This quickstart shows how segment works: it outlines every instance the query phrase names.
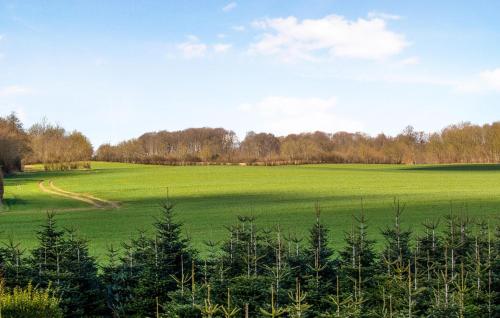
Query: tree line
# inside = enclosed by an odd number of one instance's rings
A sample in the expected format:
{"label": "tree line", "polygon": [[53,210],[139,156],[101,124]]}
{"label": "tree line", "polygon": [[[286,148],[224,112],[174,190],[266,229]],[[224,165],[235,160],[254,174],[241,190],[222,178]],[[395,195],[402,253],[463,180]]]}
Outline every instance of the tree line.
{"label": "tree line", "polygon": [[16,171],[22,171],[24,164],[39,163],[43,164],[46,170],[63,170],[74,169],[84,167],[89,167],[88,161],[92,160],[93,152],[93,148],[88,138],[80,132],[76,131],[68,132],[62,126],[51,124],[44,120],[31,126],[30,128],[25,129],[22,123],[15,114],[4,117],[0,117],[0,166],[2,171],[7,174]]}
{"label": "tree line", "polygon": [[362,209],[345,232],[345,245],[336,247],[329,243],[328,230],[321,221],[321,207],[316,205],[316,218],[306,239],[285,231],[278,225],[272,228],[260,228],[251,216],[240,216],[234,225],[227,227],[227,237],[219,242],[207,240],[203,256],[192,247],[188,237],[182,234],[182,224],[177,221],[172,202],[167,200],[162,206],[162,214],[155,220],[153,234],[140,231],[118,249],[110,246],[107,261],[100,266],[88,251],[88,242],[80,238],[74,230],[59,227],[53,214],[49,214],[45,223],[37,232],[38,244],[27,252],[11,240],[0,251],[0,264],[3,285],[8,291],[32,284],[43,290],[52,289],[64,316],[69,317],[327,317],[500,317],[500,227],[453,212],[443,220],[426,220],[423,232],[416,234],[401,225],[404,207],[394,201],[394,222],[382,230],[383,239],[376,248],[367,231],[369,225]]}
{"label": "tree line", "polygon": [[436,133],[428,133],[417,131],[411,126],[405,128],[403,132],[395,136],[389,136],[382,134],[373,137],[363,133],[350,133],[346,132],[328,133],[318,131],[313,133],[292,134],[285,136],[278,136],[268,133],[249,132],[243,141],[239,142],[234,132],[221,128],[193,128],[174,132],[164,131],[147,133],[137,138],[125,141],[116,145],[104,144],[96,150],[95,160],[137,163],[170,164],[211,163],[284,164],[317,163],[379,163],[402,164],[437,163],[500,163],[500,122],[480,126],[467,123],[451,125]]}
{"label": "tree line", "polygon": [[224,163],[267,164],[338,163],[380,163],[403,164],[436,163],[500,163],[500,121],[480,126],[467,123],[451,125],[436,133],[426,133],[409,126],[396,136],[388,136],[384,134],[373,136],[358,132],[354,133],[343,132],[329,133],[319,131],[312,133],[290,134],[286,136],[276,136],[270,133],[261,133],[249,132],[241,142],[234,132],[221,128],[192,128],[179,131],[163,131],[146,133],[139,137],[124,141],[116,145],[103,144],[95,152],[88,138],[79,131],[68,132],[61,126],[51,124],[44,120],[26,129],[15,114],[0,118],[0,165],[5,173],[22,169],[24,163],[42,163],[47,170],[61,170],[90,167],[89,160],[135,163],[168,164]]}

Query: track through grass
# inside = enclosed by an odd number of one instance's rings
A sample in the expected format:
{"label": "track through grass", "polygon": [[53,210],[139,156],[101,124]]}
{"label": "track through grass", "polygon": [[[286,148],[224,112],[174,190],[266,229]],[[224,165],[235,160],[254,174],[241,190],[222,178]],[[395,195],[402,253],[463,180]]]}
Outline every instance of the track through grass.
{"label": "track through grass", "polygon": [[[345,232],[351,228],[353,214],[359,213],[362,199],[369,220],[370,234],[377,239],[379,230],[392,222],[392,203],[395,197],[407,204],[402,223],[419,231],[421,222],[448,214],[451,208],[455,213],[467,213],[474,217],[496,218],[500,209],[500,165],[408,166],[384,165],[313,165],[268,167],[236,166],[195,166],[185,167],[155,166],[109,163],[94,163],[91,171],[52,172],[34,171],[23,173],[6,179],[6,205],[0,214],[1,238],[11,237],[28,247],[34,244],[36,227],[43,222],[46,212],[54,210],[58,213],[57,221],[63,226],[76,228],[80,234],[90,240],[91,252],[101,257],[109,244],[118,245],[132,236],[137,229],[150,230],[162,200],[169,194],[176,204],[177,215],[185,224],[186,234],[190,235],[198,248],[203,248],[203,241],[210,239],[217,241],[225,237],[226,233],[224,226],[234,223],[238,215],[255,215],[259,226],[270,227],[279,225],[286,231],[305,236],[314,219],[314,206],[317,201],[322,207],[322,219],[330,229],[333,242],[339,245]],[[41,185],[58,194],[49,195],[39,189],[39,180],[51,180]],[[119,209],[104,202],[120,202]],[[93,207],[81,198],[96,203]]]}
{"label": "track through grass", "polygon": [[41,191],[49,194],[56,195],[76,200],[81,201],[87,203],[93,207],[102,209],[105,208],[118,208],[120,207],[119,203],[111,201],[98,198],[89,194],[84,194],[71,192],[63,190],[55,186],[52,181],[48,181],[49,188],[45,187],[43,180],[39,182],[39,187]]}

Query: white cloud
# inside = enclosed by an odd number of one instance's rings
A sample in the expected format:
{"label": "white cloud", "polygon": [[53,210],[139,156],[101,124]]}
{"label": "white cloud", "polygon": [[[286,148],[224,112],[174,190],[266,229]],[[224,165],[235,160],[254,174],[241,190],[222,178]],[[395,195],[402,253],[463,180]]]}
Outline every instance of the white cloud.
{"label": "white cloud", "polygon": [[334,97],[326,99],[316,98],[309,98],[303,99],[299,98],[276,96],[270,96],[255,104],[242,104],[239,109],[243,112],[256,115],[265,126],[263,128],[276,134],[283,135],[291,133],[308,132],[313,132],[319,130],[327,132],[331,132],[344,130],[351,131],[357,131],[362,130],[363,126],[358,122],[336,115],[334,111],[337,101]]}
{"label": "white cloud", "polygon": [[389,30],[385,19],[379,18],[358,19],[354,21],[350,21],[341,16],[335,15],[330,15],[320,19],[308,19],[300,20],[294,17],[267,19],[254,21],[253,26],[264,31],[259,40],[251,45],[250,52],[259,54],[280,56],[286,61],[298,59],[313,60],[323,56],[353,58],[375,60],[384,59],[398,54],[409,45],[404,35]]}
{"label": "white cloud", "polygon": [[12,86],[8,86],[1,88],[0,89],[0,97],[6,97],[22,95],[30,94],[32,92],[29,88],[21,86],[15,85],[10,85]]}
{"label": "white cloud", "polygon": [[226,38],[226,34],[222,33],[220,33],[216,35],[218,36],[217,37],[220,39]]}
{"label": "white cloud", "polygon": [[479,76],[481,80],[485,85],[488,88],[496,90],[500,90],[500,68],[499,68],[492,70],[488,70],[481,72]]}
{"label": "white cloud", "polygon": [[491,91],[500,92],[500,67],[495,69],[482,71],[476,76],[469,80],[464,81],[457,86],[457,89],[462,92],[473,93],[477,93]]}
{"label": "white cloud", "polygon": [[200,42],[198,38],[193,35],[191,35],[187,37],[187,41],[177,44],[177,48],[181,53],[184,57],[189,59],[196,58],[204,57],[208,48],[206,44]]}
{"label": "white cloud", "polygon": [[420,63],[420,59],[418,57],[414,56],[412,57],[406,58],[400,61],[400,64],[403,65],[415,65]]}
{"label": "white cloud", "polygon": [[[212,53],[222,54],[228,51],[232,48],[232,44],[228,43],[222,43],[206,44],[201,42],[199,38],[193,35],[188,35],[186,41],[176,45],[177,50],[179,51],[184,58],[188,59],[201,58],[206,56]],[[175,54],[167,54],[167,58],[175,58]]]}
{"label": "white cloud", "polygon": [[238,26],[233,26],[232,29],[233,30],[237,32],[244,32],[246,30],[245,26],[241,25],[236,25]]}
{"label": "white cloud", "polygon": [[373,18],[378,18],[386,20],[401,20],[402,18],[401,16],[387,13],[384,12],[372,11],[368,13],[368,18],[375,19]]}
{"label": "white cloud", "polygon": [[234,10],[237,6],[237,3],[235,2],[231,2],[229,3],[222,8],[222,11],[227,12]]}
{"label": "white cloud", "polygon": [[217,53],[224,53],[231,49],[232,45],[233,44],[222,43],[218,43],[213,45],[213,50]]}

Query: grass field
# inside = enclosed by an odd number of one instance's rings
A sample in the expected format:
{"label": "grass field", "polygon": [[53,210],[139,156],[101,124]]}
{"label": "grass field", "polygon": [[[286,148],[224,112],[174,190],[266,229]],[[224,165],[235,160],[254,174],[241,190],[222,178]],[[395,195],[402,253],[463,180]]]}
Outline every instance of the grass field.
{"label": "grass field", "polygon": [[[449,213],[451,201],[456,213],[468,213],[473,216],[497,218],[500,214],[500,166],[494,165],[412,166],[378,165],[318,165],[263,167],[229,166],[194,166],[184,167],[154,166],[108,163],[94,163],[91,171],[51,172],[35,171],[22,173],[6,179],[6,198],[9,205],[0,213],[1,239],[12,237],[28,248],[34,244],[36,228],[44,221],[46,211],[57,210],[59,225],[76,228],[81,235],[90,240],[91,252],[101,258],[109,244],[117,244],[128,239],[139,229],[150,229],[159,204],[168,192],[176,204],[179,218],[185,223],[185,229],[198,248],[202,248],[202,241],[208,239],[219,240],[227,233],[223,225],[234,223],[237,215],[255,215],[260,225],[269,226],[279,224],[287,231],[304,234],[314,220],[314,203],[319,202],[323,211],[323,222],[329,226],[334,243],[342,241],[343,233],[351,227],[352,214],[359,213],[362,198],[372,234],[377,238],[379,229],[392,222],[392,203],[395,196],[407,205],[403,223],[419,231],[421,221]],[[85,202],[42,192],[38,186],[42,179],[65,191],[90,194],[95,197],[120,202],[120,209],[96,208]]]}

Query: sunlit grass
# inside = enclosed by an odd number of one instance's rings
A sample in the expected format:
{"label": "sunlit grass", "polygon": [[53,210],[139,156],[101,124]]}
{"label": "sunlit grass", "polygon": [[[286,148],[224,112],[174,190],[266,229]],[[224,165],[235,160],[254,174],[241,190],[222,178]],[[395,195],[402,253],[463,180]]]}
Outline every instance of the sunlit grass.
{"label": "sunlit grass", "polygon": [[[202,248],[202,242],[207,239],[220,240],[225,234],[224,225],[233,223],[237,215],[254,214],[260,225],[271,226],[279,224],[288,231],[305,234],[313,219],[313,205],[319,201],[323,211],[323,220],[329,226],[334,242],[338,243],[351,225],[351,215],[360,212],[361,198],[370,223],[371,234],[377,235],[380,228],[391,222],[393,198],[398,198],[407,205],[403,223],[418,230],[422,221],[449,213],[451,204],[456,213],[468,213],[474,216],[489,217],[499,215],[500,201],[500,167],[492,165],[418,166],[372,165],[316,165],[265,167],[221,166],[193,166],[187,167],[153,166],[110,163],[93,163],[92,171],[46,172],[34,169],[6,180],[6,197],[8,206],[0,214],[3,237],[11,236],[28,248],[33,245],[37,227],[43,220],[47,210],[58,210],[60,225],[77,228],[81,235],[89,239],[92,252],[101,257],[109,244],[118,244],[133,235],[136,229],[150,229],[159,204],[168,194],[176,202],[178,215],[185,224],[186,233],[192,237],[197,247]],[[122,202],[122,207],[117,210],[95,210],[85,203],[42,193],[38,188],[39,180],[51,180],[59,187],[67,191],[87,193],[100,198]]]}

